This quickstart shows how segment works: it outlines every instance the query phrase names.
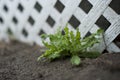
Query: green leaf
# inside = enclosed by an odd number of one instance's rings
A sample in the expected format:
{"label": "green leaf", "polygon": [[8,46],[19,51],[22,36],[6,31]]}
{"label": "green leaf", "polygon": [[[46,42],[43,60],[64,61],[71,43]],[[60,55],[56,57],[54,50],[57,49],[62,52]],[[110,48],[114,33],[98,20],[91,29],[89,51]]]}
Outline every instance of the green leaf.
{"label": "green leaf", "polygon": [[76,40],[80,40],[81,38],[80,33],[78,27],[77,29],[76,36]]}
{"label": "green leaf", "polygon": [[100,34],[104,32],[104,30],[102,29],[98,29],[97,32],[97,34]]}
{"label": "green leaf", "polygon": [[54,53],[50,55],[47,57],[51,60],[53,60],[60,57],[61,56],[60,53],[62,50],[58,50],[60,51],[52,52]]}
{"label": "green leaf", "polygon": [[49,36],[46,34],[42,34],[41,37],[43,39],[45,39]]}
{"label": "green leaf", "polygon": [[70,34],[71,42],[74,42],[75,38],[74,33],[73,35],[73,31],[70,31]]}
{"label": "green leaf", "polygon": [[79,56],[75,55],[73,57],[72,55],[71,62],[73,65],[79,65],[81,62],[81,58],[80,60]]}
{"label": "green leaf", "polygon": [[68,36],[69,35],[69,31],[68,27],[65,27],[64,30],[66,35]]}
{"label": "green leaf", "polygon": [[38,61],[42,59],[43,57],[43,55],[42,55],[38,57],[37,60]]}
{"label": "green leaf", "polygon": [[51,48],[51,46],[52,45],[48,44],[48,42],[42,41],[42,42],[47,48]]}

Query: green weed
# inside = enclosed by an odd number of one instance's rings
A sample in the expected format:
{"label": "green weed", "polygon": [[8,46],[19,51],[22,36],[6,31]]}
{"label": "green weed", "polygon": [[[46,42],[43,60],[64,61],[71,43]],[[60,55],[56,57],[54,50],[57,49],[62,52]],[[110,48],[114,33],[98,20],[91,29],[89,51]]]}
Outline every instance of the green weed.
{"label": "green weed", "polygon": [[[100,38],[96,38],[96,36],[100,36],[101,35],[103,31],[99,29],[97,32],[87,37],[83,38],[81,38],[81,34],[77,28],[76,33],[75,35],[72,30],[71,32],[68,27],[65,27],[64,30],[65,34],[63,36],[62,34],[60,30],[60,28],[55,34],[51,34],[47,35],[45,34],[41,35],[41,38],[44,40],[42,41],[46,48],[47,46],[48,50],[46,50],[44,54],[42,54],[39,58],[38,56],[38,60],[42,60],[40,59],[45,58],[51,61],[51,60],[55,60],[54,59],[63,57],[70,56],[71,58],[70,60],[73,65],[79,65],[81,62],[81,58],[95,58],[99,56],[101,54],[97,52],[92,52],[88,49],[92,47],[93,47],[94,44],[99,43]],[[48,38],[49,38],[50,42],[46,42],[45,39]]]}

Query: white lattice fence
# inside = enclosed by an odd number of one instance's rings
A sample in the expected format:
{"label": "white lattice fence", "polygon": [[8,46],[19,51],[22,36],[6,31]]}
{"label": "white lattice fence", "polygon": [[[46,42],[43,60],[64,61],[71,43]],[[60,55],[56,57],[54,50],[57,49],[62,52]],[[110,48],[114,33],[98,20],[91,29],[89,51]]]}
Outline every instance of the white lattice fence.
{"label": "white lattice fence", "polygon": [[[65,23],[69,23],[68,26],[71,29],[75,31],[75,30],[78,26],[81,33],[82,37],[84,37],[90,35],[90,34],[95,32],[100,28],[101,28],[105,30],[105,34],[104,35],[105,37],[105,41],[107,46],[107,50],[111,52],[113,51],[116,52],[120,52],[120,48],[114,43],[114,39],[119,35],[120,35],[120,8],[120,1],[118,0],[0,0],[0,39],[8,40],[9,38],[7,32],[11,33],[12,32],[14,36],[14,38],[23,42],[31,43],[35,43],[40,45],[42,44],[41,41],[40,35],[43,33],[48,33],[46,34],[53,33],[54,33],[59,26],[63,27],[62,28],[67,24]],[[99,48],[100,51],[104,51],[106,47],[105,46],[104,42],[100,42],[102,43],[96,48]],[[118,5],[116,7],[112,6],[114,5]]]}

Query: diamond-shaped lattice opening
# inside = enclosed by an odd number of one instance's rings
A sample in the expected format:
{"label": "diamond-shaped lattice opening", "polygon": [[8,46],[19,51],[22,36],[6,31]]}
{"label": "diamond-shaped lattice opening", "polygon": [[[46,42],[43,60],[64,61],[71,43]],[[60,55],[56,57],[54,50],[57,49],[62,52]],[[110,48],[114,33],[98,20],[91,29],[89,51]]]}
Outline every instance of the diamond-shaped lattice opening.
{"label": "diamond-shaped lattice opening", "polygon": [[91,33],[89,32],[84,36],[87,37],[91,35]]}
{"label": "diamond-shaped lattice opening", "polygon": [[7,34],[12,35],[13,35],[13,33],[11,29],[9,27],[7,30]]}
{"label": "diamond-shaped lattice opening", "polygon": [[109,53],[106,49],[101,53]]}
{"label": "diamond-shaped lattice opening", "polygon": [[120,48],[120,33],[115,39],[113,42]]}
{"label": "diamond-shaped lattice opening", "polygon": [[46,21],[51,27],[53,27],[55,23],[54,19],[50,16],[49,15]]}
{"label": "diamond-shaped lattice opening", "polygon": [[35,21],[34,20],[31,16],[29,16],[28,21],[31,25],[34,25]]}
{"label": "diamond-shaped lattice opening", "polygon": [[16,17],[14,16],[12,19],[13,23],[16,24],[18,23],[18,21]]}
{"label": "diamond-shaped lattice opening", "polygon": [[1,16],[0,18],[0,23],[4,23],[4,22]]}
{"label": "diamond-shaped lattice opening", "polygon": [[70,25],[76,29],[80,24],[80,22],[73,14],[72,16],[69,21],[68,21]]}
{"label": "diamond-shaped lattice opening", "polygon": [[55,3],[54,8],[60,12],[61,14],[62,12],[63,11],[65,7],[60,1],[61,0],[57,0],[56,5]]}
{"label": "diamond-shaped lattice opening", "polygon": [[105,32],[107,30],[111,24],[102,14],[98,20],[97,20],[95,24],[99,26],[98,27],[102,28]]}
{"label": "diamond-shaped lattice opening", "polygon": [[93,6],[92,5],[88,0],[82,0],[80,4],[79,5],[80,8],[86,13],[88,13]]}
{"label": "diamond-shaped lattice opening", "polygon": [[21,12],[23,12],[24,9],[22,5],[19,3],[18,6],[18,10]]}
{"label": "diamond-shaped lattice opening", "polygon": [[24,29],[23,28],[22,33],[26,38],[28,36],[28,32]]}
{"label": "diamond-shaped lattice opening", "polygon": [[3,7],[3,8],[5,12],[8,12],[8,8],[5,4]]}
{"label": "diamond-shaped lattice opening", "polygon": [[120,0],[112,0],[109,6],[117,13],[120,14]]}
{"label": "diamond-shaped lattice opening", "polygon": [[37,1],[34,7],[38,12],[41,12],[42,8],[42,7]]}
{"label": "diamond-shaped lattice opening", "polygon": [[61,35],[65,35],[65,33],[63,29],[61,33],[63,34]]}
{"label": "diamond-shaped lattice opening", "polygon": [[45,32],[41,29],[38,34],[39,35],[45,34]]}

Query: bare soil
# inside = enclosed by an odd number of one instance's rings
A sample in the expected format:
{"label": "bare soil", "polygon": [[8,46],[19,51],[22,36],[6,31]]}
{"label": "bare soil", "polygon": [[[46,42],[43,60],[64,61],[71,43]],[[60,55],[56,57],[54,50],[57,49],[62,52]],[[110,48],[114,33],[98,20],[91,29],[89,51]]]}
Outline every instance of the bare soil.
{"label": "bare soil", "polygon": [[0,80],[120,80],[120,53],[115,53],[111,54],[107,53],[103,54],[99,57],[95,59],[87,59],[89,58],[83,59],[83,60],[81,65],[76,67],[71,65],[69,58],[65,59],[59,59],[52,62],[46,61],[42,60],[44,61],[38,62],[37,60],[38,56],[42,54],[42,53],[40,50],[43,48],[35,45],[33,46],[29,46],[29,45],[17,42],[12,42],[9,44],[4,43],[0,42]]}

